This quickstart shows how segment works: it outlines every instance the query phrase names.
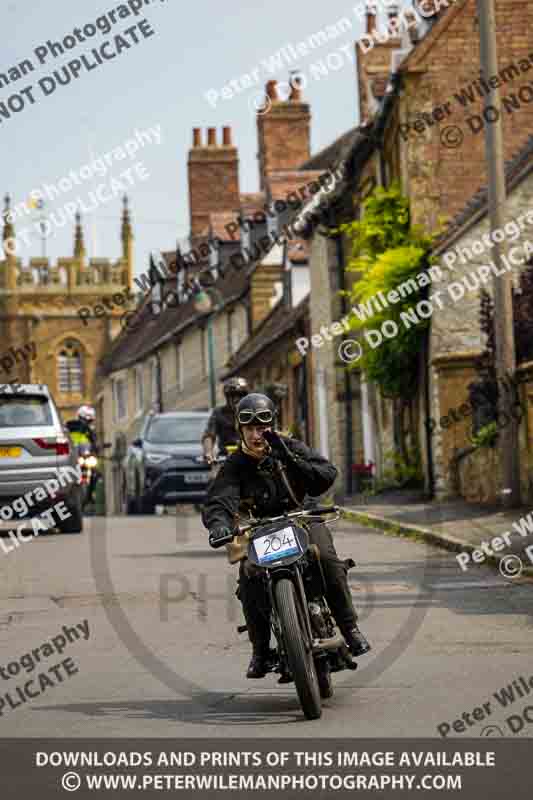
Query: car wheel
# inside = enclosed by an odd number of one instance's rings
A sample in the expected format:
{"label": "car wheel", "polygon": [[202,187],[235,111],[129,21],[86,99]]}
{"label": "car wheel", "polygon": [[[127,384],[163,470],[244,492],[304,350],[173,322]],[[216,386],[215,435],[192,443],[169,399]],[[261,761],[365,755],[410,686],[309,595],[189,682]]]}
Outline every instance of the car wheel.
{"label": "car wheel", "polygon": [[151,499],[145,497],[142,494],[139,498],[139,506],[141,514],[155,514],[155,502]]}
{"label": "car wheel", "polygon": [[69,505],[67,506],[70,516],[65,520],[59,521],[58,526],[59,530],[64,533],[81,533],[83,529],[83,518],[80,501],[78,499],[78,503],[74,506]]}
{"label": "car wheel", "polygon": [[137,511],[137,505],[135,499],[131,498],[128,494],[127,487],[127,482],[124,480],[122,487],[122,513],[126,515],[134,515]]}
{"label": "car wheel", "polygon": [[128,515],[134,515],[138,513],[137,503],[136,500],[131,498],[128,496],[126,497],[125,512]]}
{"label": "car wheel", "polygon": [[131,514],[138,514],[142,513],[142,499],[140,486],[139,481],[139,477],[136,473],[135,478],[135,494],[134,498],[128,498],[128,504],[130,502]]}

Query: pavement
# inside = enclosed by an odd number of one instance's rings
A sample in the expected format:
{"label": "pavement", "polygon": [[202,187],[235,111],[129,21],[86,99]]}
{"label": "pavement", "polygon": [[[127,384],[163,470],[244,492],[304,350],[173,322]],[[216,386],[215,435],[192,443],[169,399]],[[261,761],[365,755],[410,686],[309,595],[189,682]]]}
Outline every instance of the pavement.
{"label": "pavement", "polygon": [[[410,491],[393,491],[377,495],[357,495],[347,500],[342,508],[346,518],[386,532],[429,543],[457,553],[465,553],[462,572],[471,571],[482,563],[499,569],[506,578],[533,577],[533,509],[526,506],[510,510],[497,506],[470,504],[459,499],[447,501],[429,501],[422,492]],[[473,552],[479,553],[474,559]]]}

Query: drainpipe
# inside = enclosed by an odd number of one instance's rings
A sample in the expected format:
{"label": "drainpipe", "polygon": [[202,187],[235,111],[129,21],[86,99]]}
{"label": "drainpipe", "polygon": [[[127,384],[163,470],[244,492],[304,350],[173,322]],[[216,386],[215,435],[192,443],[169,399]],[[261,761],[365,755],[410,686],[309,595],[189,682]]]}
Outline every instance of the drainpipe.
{"label": "drainpipe", "polygon": [[426,448],[427,468],[428,486],[430,499],[433,499],[435,492],[435,481],[433,455],[432,431],[430,429],[429,421],[431,417],[430,386],[429,344],[431,327],[429,327],[426,332],[422,353],[424,374],[424,408],[425,422],[424,427],[426,435]]}
{"label": "drainpipe", "polygon": [[[348,496],[353,493],[353,479],[352,466],[354,462],[353,447],[353,408],[351,386],[351,375],[346,368],[344,374],[344,404],[346,424],[345,431],[345,491]],[[344,250],[342,235],[336,236],[336,249],[337,271],[338,284],[341,291],[344,292],[345,288],[345,276],[344,269],[345,265]],[[347,306],[346,297],[342,293],[341,298],[341,302],[342,318],[347,314]]]}
{"label": "drainpipe", "polygon": [[156,373],[157,395],[157,404],[159,413],[163,413],[164,410],[163,405],[162,376],[161,360],[159,352],[156,352]]}
{"label": "drainpipe", "polygon": [[320,441],[319,450],[324,457],[329,460],[328,418],[328,406],[326,386],[326,371],[324,367],[317,367],[315,373],[316,377],[319,433],[319,439]]}

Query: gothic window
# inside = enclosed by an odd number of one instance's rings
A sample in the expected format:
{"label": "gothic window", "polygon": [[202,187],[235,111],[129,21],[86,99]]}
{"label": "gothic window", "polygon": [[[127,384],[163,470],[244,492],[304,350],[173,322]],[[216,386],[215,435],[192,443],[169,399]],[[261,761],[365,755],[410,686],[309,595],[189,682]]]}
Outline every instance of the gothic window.
{"label": "gothic window", "polygon": [[69,340],[64,342],[60,350],[57,358],[59,391],[65,393],[83,393],[83,382],[82,361],[79,343]]}

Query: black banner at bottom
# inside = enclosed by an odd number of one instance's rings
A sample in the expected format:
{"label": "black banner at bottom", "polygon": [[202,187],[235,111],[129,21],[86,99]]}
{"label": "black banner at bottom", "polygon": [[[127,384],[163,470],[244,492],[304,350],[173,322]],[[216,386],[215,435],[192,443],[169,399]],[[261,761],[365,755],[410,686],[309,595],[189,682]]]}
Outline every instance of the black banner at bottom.
{"label": "black banner at bottom", "polygon": [[422,800],[450,795],[471,800],[478,797],[499,799],[512,788],[513,800],[531,798],[531,778],[529,774],[532,740],[471,739],[451,742],[431,739],[283,739],[45,739],[6,739],[2,741],[0,768],[3,800],[26,797],[33,791],[42,800],[73,795],[80,799],[113,793],[113,797],[160,796],[168,793],[190,799],[270,797],[283,798],[304,798],[311,792],[318,798],[379,797],[399,800],[413,794]]}

